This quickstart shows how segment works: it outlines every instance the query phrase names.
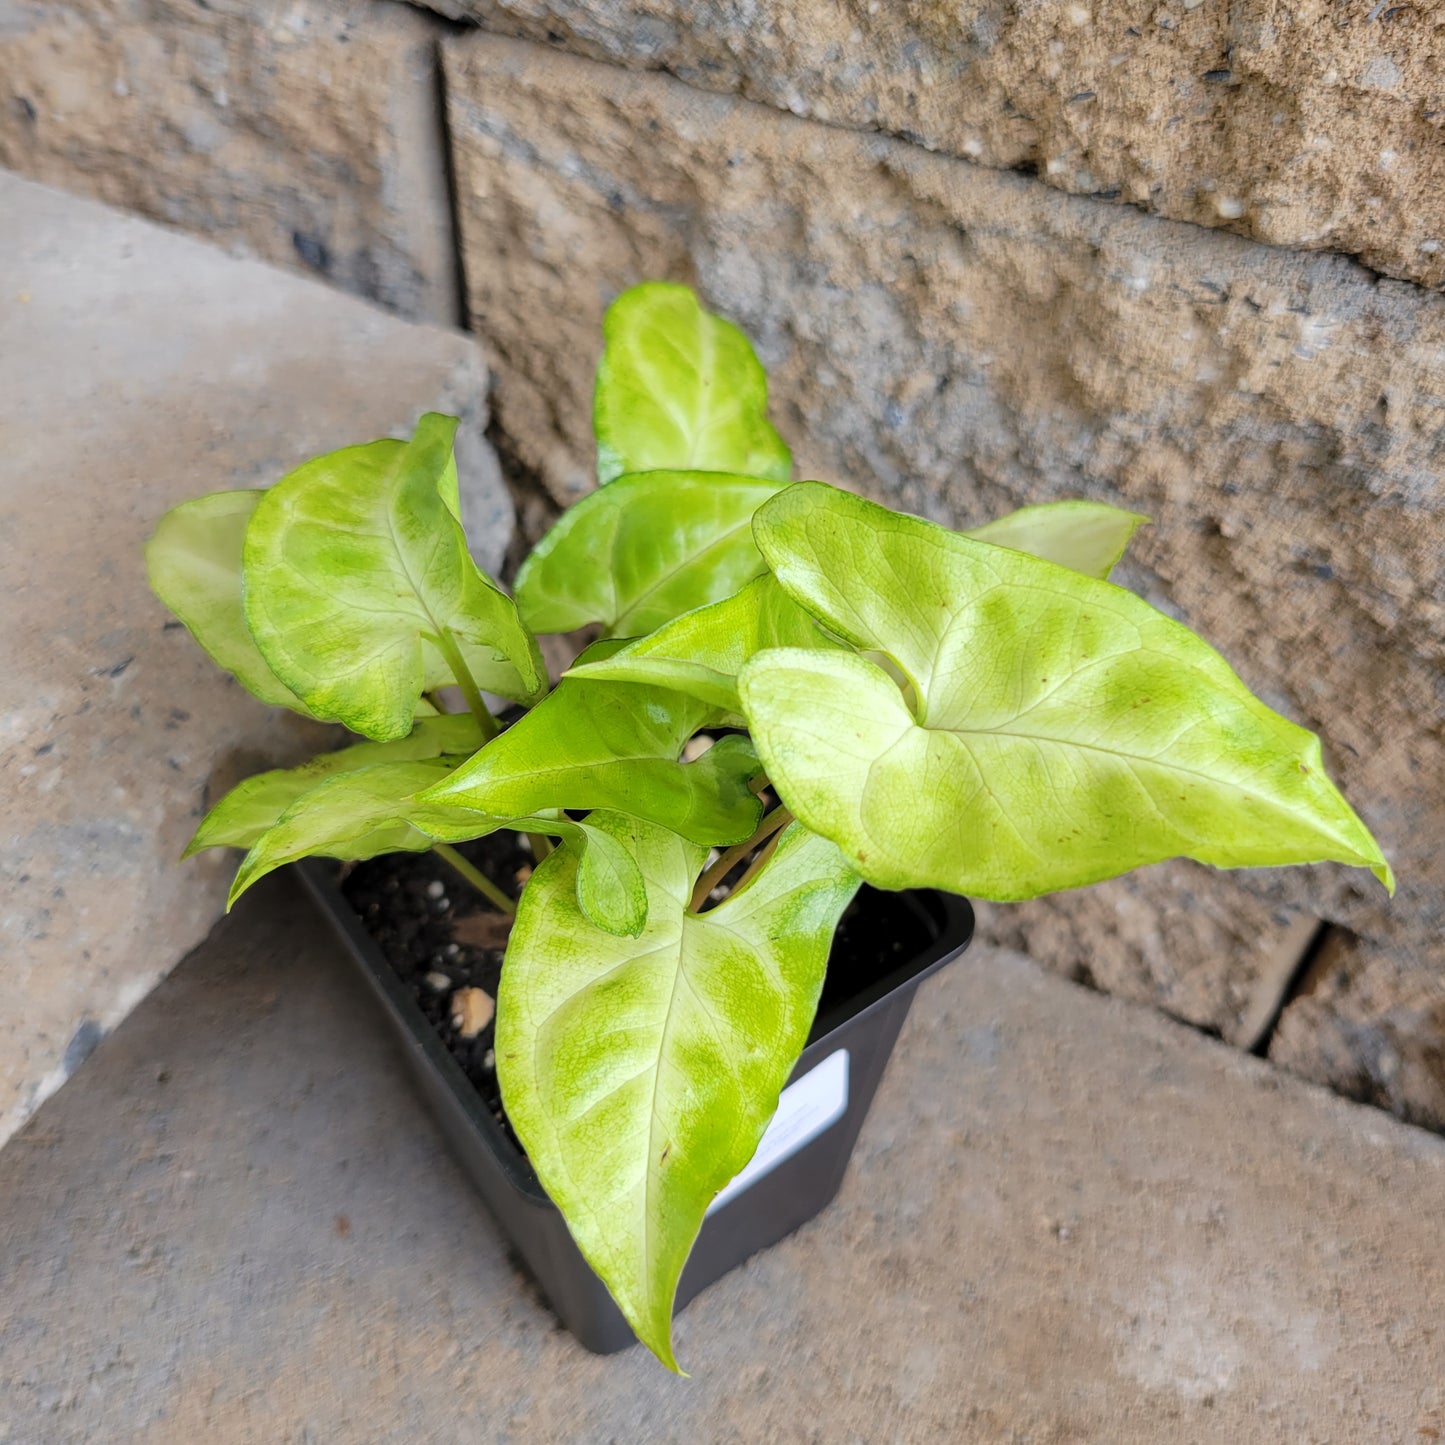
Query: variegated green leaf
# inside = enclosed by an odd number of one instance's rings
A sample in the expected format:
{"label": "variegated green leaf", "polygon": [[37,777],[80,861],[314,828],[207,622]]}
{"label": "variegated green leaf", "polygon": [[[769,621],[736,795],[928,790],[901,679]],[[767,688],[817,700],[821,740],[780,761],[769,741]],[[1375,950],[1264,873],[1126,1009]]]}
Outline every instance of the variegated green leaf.
{"label": "variegated green leaf", "polygon": [[207,848],[222,846],[251,847],[298,798],[331,776],[381,764],[432,759],[447,755],[464,758],[483,746],[479,725],[469,713],[420,720],[408,737],[384,743],[362,743],[320,755],[296,767],[268,771],[245,779],[213,806],[202,821],[183,856],[188,857]]}
{"label": "variegated green leaf", "polygon": [[213,493],[181,504],[164,515],[144,549],[149,580],[155,594],[185,626],[210,657],[264,703],[288,707],[308,717],[313,715],[302,700],[272,673],[246,625],[242,602],[242,554],[245,531],[263,493],[257,489]]}
{"label": "variegated green leaf", "polygon": [[453,418],[427,414],[410,442],[385,440],[320,456],[288,475],[262,496],[245,534],[245,619],[270,669],[318,716],[333,719],[378,742],[406,736],[422,691],[451,680],[526,702],[539,697],[547,682],[535,642],[521,622],[513,603],[474,565],[451,505]]}
{"label": "variegated green leaf", "polygon": [[710,1202],[751,1159],[809,1031],[822,985],[832,932],[859,881],[833,846],[795,824],[783,834],[776,854],[748,886],[705,915],[688,912],[689,897],[707,851],[651,824],[620,819],[609,823],[640,863],[648,894],[648,923],[636,941],[618,939],[595,928],[577,906],[573,862],[565,850],[545,860],[524,893],[502,975],[496,1040],[498,1074],[507,1113],[545,1188],[563,1212],[574,1237],[643,1342],[672,1369],[671,1316],[677,1281]]}
{"label": "variegated green leaf", "polygon": [[723,601],[689,612],[605,658],[578,663],[567,675],[579,679],[636,683],[677,690],[720,709],[735,721],[741,708],[737,692],[737,675],[743,664],[758,651],[775,647],[835,648],[809,615],[788,597],[771,574],[766,574]]}
{"label": "variegated green leaf", "polygon": [[275,823],[257,838],[243,859],[230,891],[228,906],[233,904],[251,885],[275,869],[308,856],[320,855],[349,860],[362,860],[386,853],[427,851],[438,841],[455,842],[480,837],[507,825],[507,821],[462,808],[419,804],[416,796],[450,772],[462,760],[456,757],[440,757],[428,760],[383,762],[329,776],[290,803]]}
{"label": "variegated green leaf", "polygon": [[759,769],[751,746],[744,737],[726,737],[692,764],[678,761],[683,742],[712,719],[713,709],[676,691],[593,681],[567,679],[509,730],[424,795],[426,801],[461,805],[500,816],[530,815],[546,809],[612,809],[655,822],[701,844],[729,844],[745,840],[757,825],[762,807],[748,785]]}
{"label": "variegated green leaf", "polygon": [[779,489],[779,483],[709,473],[657,472],[627,476],[577,502],[549,531],[517,573],[516,600],[529,627],[539,633],[566,632],[597,621],[616,635],[633,636],[648,632],[682,613],[729,595],[765,569],[752,537],[751,522],[756,508]]}
{"label": "variegated green leaf", "polygon": [[992,899],[1017,899],[1110,877],[1132,867],[1181,855],[1219,866],[1258,866],[1331,860],[1368,867],[1390,888],[1394,882],[1379,847],[1325,774],[1318,740],[1253,697],[1215,651],[1128,591],[1014,551],[991,547],[820,484],[794,486],[759,512],[757,540],[786,591],[842,637],[892,658],[910,684],[908,699],[883,668],[848,652],[767,651],[752,658],[739,677],[741,700],[770,780],[798,818],[839,844],[865,878],[884,887],[937,886]]}
{"label": "variegated green leaf", "polygon": [[607,484],[623,474],[659,470],[691,470],[725,472],[787,481],[791,465],[790,451],[766,419],[767,385],[765,373],[741,330],[704,310],[686,286],[654,282],[633,287],[615,299],[604,318],[604,353],[598,368],[594,404],[599,483]]}
{"label": "variegated green leaf", "polygon": [[1024,507],[964,534],[969,537],[1021,551],[1105,581],[1139,527],[1150,521],[1145,516],[1086,500],[1071,500]]}

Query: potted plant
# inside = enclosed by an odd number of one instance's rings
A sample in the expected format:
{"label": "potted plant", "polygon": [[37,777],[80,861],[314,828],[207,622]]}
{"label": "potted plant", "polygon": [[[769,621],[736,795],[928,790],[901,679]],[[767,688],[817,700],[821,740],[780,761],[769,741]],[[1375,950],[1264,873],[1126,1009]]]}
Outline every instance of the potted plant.
{"label": "potted plant", "polygon": [[[217,662],[260,698],[346,727],[360,739],[297,768],[249,778],[211,809],[190,847],[245,847],[231,900],[272,869],[317,855],[341,860],[370,928],[341,903],[334,873],[308,872],[403,1031],[449,1134],[563,1317],[595,1349],[622,1343],[621,1318],[672,1369],[671,1318],[677,1302],[830,1198],[918,977],[967,943],[970,918],[958,895],[1010,901],[1091,882],[1176,855],[1223,867],[1339,860],[1394,884],[1381,850],[1325,774],[1318,740],[1253,697],[1222,659],[1184,627],[1106,579],[1143,517],[1086,501],[1028,508],[961,534],[816,482],[790,483],[791,454],[766,418],[766,378],[745,337],[677,285],[648,284],[624,293],[608,311],[594,399],[600,486],[559,518],[505,592],[472,563],[459,522],[452,419],[425,415],[410,440],[381,440],[311,460],[265,491],[214,493],[167,513],[147,549],[152,587]],[[499,986],[458,986],[437,914],[501,964]],[[550,689],[535,637],[592,627],[600,636]],[[499,1118],[456,1063],[466,1042],[491,1046],[470,1077],[496,1077]],[[397,972],[399,935],[435,954]],[[836,925],[856,935],[825,977]],[[417,916],[406,928],[387,921],[388,896]],[[478,891],[464,908],[451,902],[457,873]],[[513,705],[500,723],[487,697]]]}

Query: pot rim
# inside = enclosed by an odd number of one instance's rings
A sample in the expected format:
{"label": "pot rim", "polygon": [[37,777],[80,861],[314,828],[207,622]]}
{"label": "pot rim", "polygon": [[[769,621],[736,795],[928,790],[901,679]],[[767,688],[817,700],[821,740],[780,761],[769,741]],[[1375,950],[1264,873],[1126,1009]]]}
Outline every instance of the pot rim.
{"label": "pot rim", "polygon": [[[446,1046],[339,887],[335,861],[312,856],[292,864],[308,892],[327,913],[364,969],[375,993],[397,1022],[404,1023],[406,1040],[456,1098],[478,1138],[486,1143],[514,1190],[531,1204],[557,1209],[543,1188],[529,1159],[513,1143]],[[935,936],[926,948],[815,1019],[792,1077],[808,1071],[829,1048],[830,1038],[881,1007],[901,988],[913,987],[938,970],[972,941],[975,914],[965,898],[932,890],[911,890],[892,896],[922,916]]]}

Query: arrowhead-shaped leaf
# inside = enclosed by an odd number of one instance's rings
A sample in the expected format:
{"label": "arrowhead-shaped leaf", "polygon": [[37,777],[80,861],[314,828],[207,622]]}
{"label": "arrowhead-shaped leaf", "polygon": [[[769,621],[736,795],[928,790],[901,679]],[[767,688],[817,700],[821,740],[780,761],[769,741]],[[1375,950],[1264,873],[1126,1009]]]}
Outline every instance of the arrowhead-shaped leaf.
{"label": "arrowhead-shaped leaf", "polygon": [[594,404],[599,482],[605,484],[626,473],[660,470],[699,470],[723,472],[787,481],[791,465],[790,451],[766,419],[767,385],[765,373],[742,331],[702,309],[689,287],[665,283],[647,283],[623,292],[609,308],[604,321],[604,353],[598,368]]}
{"label": "arrowhead-shaped leaf", "polygon": [[[253,850],[237,877],[232,902],[255,881],[286,862],[314,854],[355,860],[387,851],[421,851],[437,841],[464,841],[503,828],[558,837],[571,846],[578,860],[578,894],[581,907],[597,926],[617,935],[636,936],[646,919],[646,893],[638,866],[615,835],[596,826],[597,817],[578,822],[559,814],[496,818],[469,809],[419,803],[413,794],[442,778],[484,744],[478,725],[469,713],[422,719],[409,737],[385,743],[363,743],[318,756],[297,767],[258,774],[237,785],[210,810],[185,851],[185,858],[210,847],[235,846]],[[366,770],[369,776],[321,793],[324,783]],[[380,766],[435,761],[436,769]]]}
{"label": "arrowhead-shaped leaf", "polygon": [[307,856],[320,855],[358,861],[391,852],[425,851],[438,841],[455,842],[480,837],[509,825],[506,819],[490,817],[462,808],[420,804],[416,796],[460,764],[460,757],[440,757],[429,760],[386,762],[332,775],[297,797],[250,847],[233,882],[227,906],[233,905],[246,889],[274,869]]}
{"label": "arrowhead-shaped leaf", "polygon": [[262,495],[245,535],[245,620],[272,671],[318,716],[339,721],[365,736],[382,741],[406,736],[422,690],[460,677],[463,663],[481,689],[529,702],[545,690],[545,676],[535,642],[520,621],[514,604],[474,565],[451,507],[453,418],[427,414],[409,443],[387,440],[334,452],[301,466]]}
{"label": "arrowhead-shaped leaf", "polygon": [[579,679],[647,684],[682,692],[735,716],[741,712],[736,676],[745,662],[762,649],[783,647],[836,648],[808,614],[785,593],[771,574],[764,574],[727,599],[684,614],[650,634],[597,661],[581,661],[566,675]]}
{"label": "arrowhead-shaped leaf", "polygon": [[313,716],[302,700],[272,673],[247,627],[242,604],[242,553],[246,528],[263,493],[257,489],[214,493],[184,503],[164,515],[146,546],[145,555],[151,589],[188,630],[210,657],[261,701]]}
{"label": "arrowhead-shaped leaf", "polygon": [[322,754],[295,768],[266,771],[242,781],[213,806],[201,823],[182,857],[216,846],[251,847],[295,801],[328,778],[379,764],[434,759],[448,754],[464,759],[483,745],[480,729],[470,713],[421,719],[408,737],[384,743],[363,743]]}
{"label": "arrowhead-shaped leaf", "polygon": [[1008,547],[1069,568],[1105,581],[1138,528],[1150,520],[1145,516],[1086,500],[1072,500],[1024,507],[963,534],[974,539]]}
{"label": "arrowhead-shaped leaf", "polygon": [[533,814],[550,809],[581,810],[612,809],[661,824],[695,842],[709,845],[737,843],[749,837],[759,821],[762,806],[747,785],[759,770],[755,753],[745,738],[727,736],[691,764],[678,761],[683,743],[713,718],[713,709],[681,693],[626,684],[566,679],[533,710],[425,795],[425,801],[461,805],[499,816]]}
{"label": "arrowhead-shaped leaf", "polygon": [[591,622],[601,622],[609,632],[630,637],[646,633],[682,613],[727,596],[765,569],[752,536],[752,517],[758,506],[779,490],[779,483],[711,473],[669,471],[627,476],[575,503],[543,538],[517,574],[516,601],[530,628],[539,633],[567,632]]}
{"label": "arrowhead-shaped leaf", "polygon": [[801,484],[766,506],[756,520],[759,543],[785,589],[842,637],[890,656],[913,685],[914,710],[884,670],[848,652],[772,651],[756,655],[739,676],[744,708],[770,779],[798,818],[839,844],[866,879],[889,888],[930,885],[1001,901],[1104,879],[1138,865],[1181,855],[1219,866],[1254,866],[1332,860],[1369,867],[1390,887],[1391,875],[1379,848],[1324,773],[1318,739],[1257,701],[1216,653],[1182,626],[1126,591],[1026,555],[988,546],[818,484]]}
{"label": "arrowhead-shaped leaf", "polygon": [[575,902],[574,862],[564,849],[543,862],[523,896],[501,979],[496,1040],[498,1073],[507,1112],[546,1190],[560,1207],[578,1244],[643,1342],[672,1369],[671,1308],[679,1276],[711,1200],[750,1160],[804,1043],[817,1005],[834,926],[859,882],[835,847],[794,824],[783,834],[777,852],[750,885],[709,913],[692,915],[686,907],[706,851],[647,823],[609,821],[641,864],[648,892],[648,922],[638,941],[622,941],[592,927]]}

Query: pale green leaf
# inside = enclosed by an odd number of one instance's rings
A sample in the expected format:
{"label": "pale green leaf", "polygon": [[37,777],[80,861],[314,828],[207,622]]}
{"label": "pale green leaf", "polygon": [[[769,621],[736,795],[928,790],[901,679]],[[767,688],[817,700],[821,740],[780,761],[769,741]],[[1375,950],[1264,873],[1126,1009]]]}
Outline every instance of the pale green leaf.
{"label": "pale green leaf", "polygon": [[254,489],[214,493],[181,504],[164,515],[146,545],[145,556],[150,585],[155,594],[184,625],[210,657],[264,703],[285,706],[307,716],[313,715],[300,698],[274,675],[255,644],[245,620],[242,603],[242,551],[246,528],[263,493]]}
{"label": "pale green leaf", "polygon": [[604,659],[578,662],[567,675],[580,679],[638,683],[677,690],[715,706],[733,718],[741,711],[736,680],[742,665],[759,650],[780,647],[835,648],[809,615],[786,594],[771,574],[762,575],[731,597],[683,615]]}
{"label": "pale green leaf", "polygon": [[614,634],[633,636],[648,632],[682,613],[729,595],[765,569],[752,537],[751,520],[758,506],[779,490],[779,484],[740,476],[666,471],[627,476],[577,502],[546,534],[518,572],[516,602],[529,627],[539,633],[566,632],[597,621]]}
{"label": "pale green leaf", "polygon": [[1139,865],[1181,855],[1219,866],[1263,866],[1331,860],[1369,867],[1391,888],[1389,867],[1369,834],[1325,774],[1318,740],[1253,697],[1219,656],[1193,634],[1125,590],[1017,552],[991,547],[818,484],[801,484],[766,506],[756,519],[759,542],[785,589],[837,633],[893,658],[914,687],[911,709],[895,681],[870,661],[846,652],[761,652],[743,668],[738,688],[771,783],[801,821],[839,844],[865,878],[884,887],[935,886],[1003,901],[1103,879]]}
{"label": "pale green leaf", "polygon": [[[571,845],[578,858],[576,885],[577,901],[586,917],[599,928],[615,936],[634,937],[641,933],[647,918],[647,893],[640,867],[627,846],[629,831],[624,815],[597,811],[581,822],[566,820],[548,822],[539,819],[526,823],[528,831],[555,833]],[[603,825],[610,819],[620,821]]]}
{"label": "pale green leaf", "polygon": [[712,708],[678,692],[631,685],[568,679],[491,744],[426,795],[426,801],[458,804],[499,816],[517,816],[552,809],[612,809],[661,824],[700,844],[729,844],[748,838],[758,823],[762,807],[747,785],[760,769],[750,743],[742,737],[726,737],[693,763],[678,761],[683,742],[712,719]]}
{"label": "pale green leaf", "polygon": [[632,857],[617,830],[600,826],[611,814],[601,809],[578,822],[556,810],[547,813],[506,819],[506,827],[515,831],[547,835],[562,840],[564,846],[570,846],[577,857],[577,900],[582,910],[597,927],[618,936],[636,937],[646,921],[647,908],[644,882],[637,861]]}
{"label": "pale green leaf", "polygon": [[641,864],[648,895],[648,923],[637,941],[622,941],[593,927],[575,904],[574,862],[564,849],[541,865],[524,893],[503,970],[497,1017],[497,1068],[507,1114],[546,1190],[562,1211],[574,1237],[643,1342],[672,1369],[671,1314],[678,1279],[711,1200],[750,1161],[807,1036],[818,1002],[834,926],[858,884],[835,847],[796,825],[785,831],[775,855],[749,886],[707,914],[691,914],[687,905],[706,850],[643,822],[607,821]]}
{"label": "pale green leaf", "polygon": [[1147,516],[1080,499],[1024,507],[963,534],[969,537],[1021,551],[1105,581],[1138,528],[1150,520]]}
{"label": "pale green leaf", "polygon": [[409,442],[386,440],[335,452],[302,465],[263,495],[247,530],[244,549],[245,613],[252,635],[271,669],[319,716],[339,721],[365,736],[382,741],[406,736],[422,690],[461,677],[462,663],[483,690],[530,702],[546,688],[540,657],[512,602],[474,565],[459,525],[440,489],[447,487],[455,420],[428,413]]}
{"label": "pale green leaf", "polygon": [[249,887],[272,870],[304,857],[318,855],[347,860],[361,860],[392,852],[413,852],[429,850],[437,841],[458,842],[481,837],[511,824],[506,819],[487,816],[465,808],[419,803],[417,795],[446,775],[462,761],[457,757],[441,757],[428,760],[385,762],[329,776],[296,798],[252,845],[242,861],[230,891],[228,907]]}
{"label": "pale green leaf", "polygon": [[294,768],[266,771],[243,780],[208,811],[182,856],[187,858],[207,848],[222,846],[249,847],[277,822],[291,804],[329,777],[382,763],[424,760],[452,754],[463,758],[483,746],[479,725],[469,713],[422,719],[406,738],[383,743],[366,742],[319,755]]}
{"label": "pale green leaf", "polygon": [[[636,936],[646,920],[646,897],[641,872],[616,835],[595,826],[602,813],[583,821],[549,815],[496,818],[468,809],[418,803],[414,792],[439,780],[482,745],[480,731],[471,715],[453,715],[422,721],[408,738],[386,743],[363,743],[315,758],[298,767],[255,775],[233,789],[207,814],[184,857],[210,847],[230,845],[253,849],[238,875],[231,901],[267,872],[298,858],[317,854],[355,860],[390,851],[422,851],[437,841],[466,841],[502,828],[561,838],[577,852],[579,904],[596,925],[614,934]],[[364,771],[367,775],[322,792],[324,783]],[[433,761],[434,767],[385,766]]]}
{"label": "pale green leaf", "polygon": [[703,310],[692,290],[682,285],[654,282],[637,286],[621,294],[608,310],[603,323],[605,349],[598,368],[594,401],[599,481],[605,484],[626,473],[660,470],[707,470],[787,481],[791,466],[790,451],[767,420],[767,378],[745,335],[733,325]]}
{"label": "pale green leaf", "polygon": [[437,485],[438,492],[451,515],[460,524],[462,520],[460,498],[460,479],[454,451],[448,457],[447,462]]}

